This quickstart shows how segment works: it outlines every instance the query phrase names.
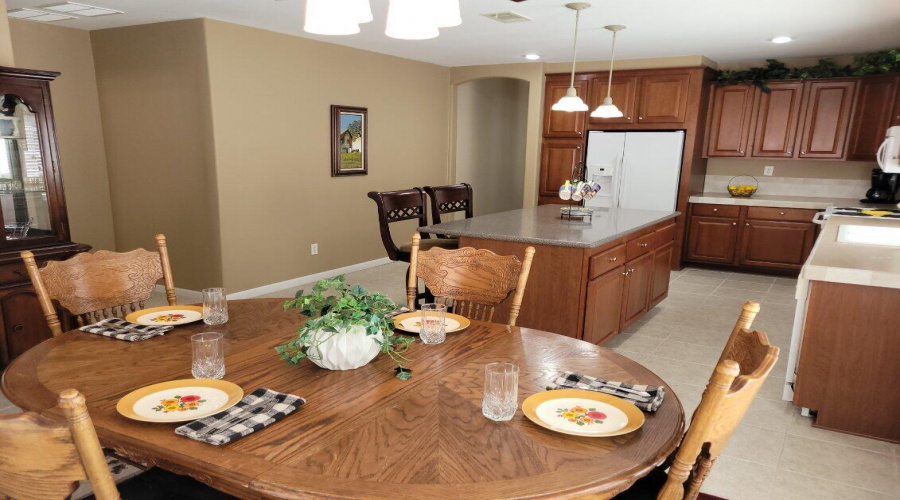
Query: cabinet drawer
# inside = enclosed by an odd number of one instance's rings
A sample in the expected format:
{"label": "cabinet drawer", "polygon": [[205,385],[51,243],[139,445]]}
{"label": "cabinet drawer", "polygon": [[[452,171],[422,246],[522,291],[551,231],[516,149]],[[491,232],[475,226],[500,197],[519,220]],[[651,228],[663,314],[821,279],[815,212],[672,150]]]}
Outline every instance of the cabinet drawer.
{"label": "cabinet drawer", "polygon": [[29,283],[30,279],[25,268],[24,263],[11,263],[13,264],[0,265],[0,285],[7,285],[19,283]]}
{"label": "cabinet drawer", "polygon": [[655,231],[655,239],[654,246],[657,248],[662,246],[674,240],[675,238],[675,224],[671,224]]}
{"label": "cabinet drawer", "polygon": [[735,218],[739,217],[740,211],[740,206],[734,205],[724,205],[702,204],[694,204],[692,208],[692,214],[696,216],[713,217],[726,217]]}
{"label": "cabinet drawer", "polygon": [[627,242],[626,257],[627,260],[631,260],[647,253],[653,250],[655,246],[655,240],[656,236],[654,232]]}
{"label": "cabinet drawer", "polygon": [[589,271],[590,274],[589,279],[593,279],[603,274],[616,266],[624,264],[626,257],[626,244],[616,246],[612,249],[591,257]]}
{"label": "cabinet drawer", "polygon": [[779,208],[763,207],[748,207],[747,218],[752,219],[776,220],[799,222],[811,222],[814,216],[818,211],[814,210]]}

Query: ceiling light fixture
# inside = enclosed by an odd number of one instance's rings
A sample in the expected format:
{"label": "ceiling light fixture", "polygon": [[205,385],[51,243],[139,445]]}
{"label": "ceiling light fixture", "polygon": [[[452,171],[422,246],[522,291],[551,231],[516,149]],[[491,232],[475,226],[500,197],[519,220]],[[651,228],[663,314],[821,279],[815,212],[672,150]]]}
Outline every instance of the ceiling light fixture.
{"label": "ceiling light fixture", "polygon": [[63,2],[39,7],[39,8],[53,11],[58,13],[73,14],[77,16],[94,17],[117,14],[123,14],[122,11],[72,2]]}
{"label": "ceiling light fixture", "polygon": [[434,9],[419,0],[390,0],[385,33],[388,37],[405,40],[424,40],[439,37],[438,22]]}
{"label": "ceiling light fixture", "polygon": [[369,0],[347,0],[350,11],[359,24],[362,24],[370,22],[374,20]]}
{"label": "ceiling light fixture", "polygon": [[787,36],[777,36],[770,40],[772,43],[779,44],[789,43],[790,42],[794,40],[791,37]]}
{"label": "ceiling light fixture", "polygon": [[613,70],[615,55],[616,38],[617,32],[625,29],[625,25],[609,25],[604,27],[613,33],[613,37],[609,73],[608,77],[607,94],[602,104],[597,107],[589,116],[599,118],[618,118],[623,117],[623,112],[614,105],[611,96],[611,91]]}
{"label": "ceiling light fixture", "polygon": [[566,7],[576,12],[575,29],[575,34],[573,46],[573,60],[570,85],[565,95],[550,108],[554,111],[561,111],[572,112],[587,111],[589,108],[577,94],[574,84],[575,72],[577,57],[577,43],[580,13],[581,11],[590,7],[591,3],[582,2],[568,3]]}
{"label": "ceiling light fixture", "polygon": [[538,60],[542,57],[540,55],[536,54],[527,54],[523,56],[523,57],[529,60]]}
{"label": "ceiling light fixture", "polygon": [[462,23],[459,0],[435,0],[435,14],[438,28],[445,28],[458,26]]}
{"label": "ceiling light fixture", "polygon": [[56,13],[24,8],[20,9],[15,9],[7,11],[7,16],[11,18],[23,19],[24,20],[42,22],[53,22],[76,19],[76,16],[65,15],[61,13]]}

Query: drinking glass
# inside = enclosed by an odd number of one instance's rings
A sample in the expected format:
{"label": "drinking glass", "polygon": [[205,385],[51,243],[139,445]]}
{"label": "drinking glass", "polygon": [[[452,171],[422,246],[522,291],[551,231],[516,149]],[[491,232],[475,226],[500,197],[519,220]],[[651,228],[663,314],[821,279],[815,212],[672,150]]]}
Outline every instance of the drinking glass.
{"label": "drinking glass", "polygon": [[432,304],[423,304],[421,309],[422,319],[422,326],[420,332],[420,337],[423,343],[428,344],[440,344],[444,342],[446,338],[445,317],[446,309],[446,305],[430,303]]}
{"label": "drinking glass", "polygon": [[212,332],[197,333],[191,337],[192,353],[192,374],[194,378],[201,379],[223,379],[225,372],[224,341],[222,333]]}
{"label": "drinking glass", "polygon": [[484,396],[482,408],[484,416],[495,421],[510,421],[518,409],[518,385],[519,367],[515,364],[500,362],[488,364],[485,369],[485,377]]}
{"label": "drinking glass", "polygon": [[203,322],[209,325],[220,325],[228,322],[228,313],[226,292],[224,288],[208,288],[202,290],[203,304]]}

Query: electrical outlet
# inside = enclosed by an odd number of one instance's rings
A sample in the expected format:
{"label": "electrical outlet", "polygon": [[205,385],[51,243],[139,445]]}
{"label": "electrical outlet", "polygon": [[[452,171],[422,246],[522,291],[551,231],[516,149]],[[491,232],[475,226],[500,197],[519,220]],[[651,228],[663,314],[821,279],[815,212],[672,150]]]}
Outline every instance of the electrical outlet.
{"label": "electrical outlet", "polygon": [[764,171],[764,176],[773,176],[774,174],[774,166],[765,166]]}
{"label": "electrical outlet", "polygon": [[312,245],[311,243],[311,255],[317,255],[318,253],[318,245],[317,243],[313,243]]}

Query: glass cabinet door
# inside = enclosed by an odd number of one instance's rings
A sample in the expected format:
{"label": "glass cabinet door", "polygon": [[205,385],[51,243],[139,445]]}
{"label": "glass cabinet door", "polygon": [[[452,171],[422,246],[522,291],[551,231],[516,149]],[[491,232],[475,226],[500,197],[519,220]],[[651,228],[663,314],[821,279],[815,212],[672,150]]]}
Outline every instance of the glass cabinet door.
{"label": "glass cabinet door", "polygon": [[5,238],[7,242],[50,237],[54,236],[51,213],[51,208],[45,176],[45,160],[42,153],[39,121],[37,116],[21,98],[12,94],[1,94],[0,99],[0,211],[3,215]]}

